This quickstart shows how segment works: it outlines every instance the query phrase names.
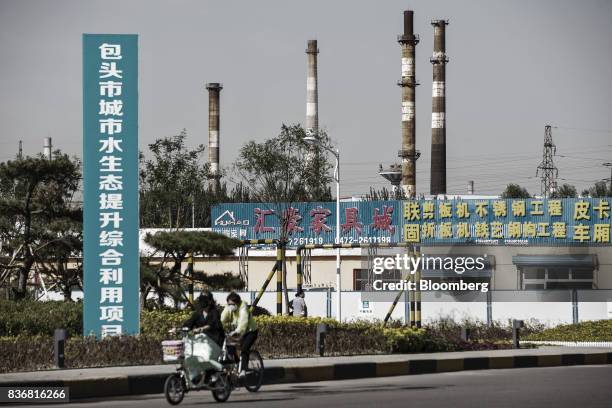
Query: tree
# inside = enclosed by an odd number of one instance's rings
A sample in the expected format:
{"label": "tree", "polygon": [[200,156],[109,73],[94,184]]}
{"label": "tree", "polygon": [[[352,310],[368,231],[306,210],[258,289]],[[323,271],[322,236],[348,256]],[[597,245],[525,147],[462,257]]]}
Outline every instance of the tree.
{"label": "tree", "polygon": [[73,205],[72,201],[81,177],[79,160],[56,150],[52,161],[43,157],[27,157],[0,163],[0,238],[2,245],[0,251],[2,258],[0,265],[0,283],[11,278],[12,274],[17,274],[17,284],[13,294],[16,299],[24,299],[27,294],[26,288],[32,269],[37,262],[52,251],[64,261],[78,244],[78,232],[81,228],[82,212]]}
{"label": "tree", "polygon": [[205,256],[228,256],[233,254],[234,249],[242,245],[242,241],[209,231],[165,231],[152,234],[147,234],[144,241],[155,249],[159,254],[163,254],[161,261],[156,265],[145,261],[145,266],[141,272],[141,302],[143,306],[148,295],[152,291],[156,291],[161,307],[164,303],[164,298],[171,297],[177,307],[180,301],[189,301],[182,283],[188,280],[192,281],[194,276],[187,271],[182,271],[181,266],[189,254]]}
{"label": "tree", "polygon": [[[242,147],[234,167],[238,182],[246,187],[250,198],[255,202],[270,203],[273,214],[278,217],[281,228],[279,238],[282,243],[286,242],[289,234],[290,210],[294,203],[302,201],[328,201],[332,199],[329,185],[332,180],[330,174],[331,166],[324,148],[331,148],[330,138],[322,130],[315,135],[319,142],[313,146],[304,141],[306,134],[304,129],[299,125],[287,126],[283,124],[279,136],[260,142],[250,141]],[[283,266],[283,281],[285,304],[289,303],[286,281],[286,266]]]}
{"label": "tree", "polygon": [[551,198],[573,198],[577,197],[577,193],[576,188],[572,185],[568,184],[564,184],[556,190],[551,196]]}
{"label": "tree", "polygon": [[583,196],[596,197],[601,197],[612,196],[612,192],[607,186],[606,182],[602,181],[597,182],[591,187],[587,190],[584,190],[582,194]]}
{"label": "tree", "polygon": [[83,289],[83,274],[82,251],[83,247],[82,224],[82,216],[77,221],[69,219],[62,219],[54,221],[49,225],[49,238],[47,244],[39,247],[38,251],[35,252],[36,264],[39,268],[40,273],[52,284],[46,290],[58,289],[63,295],[65,301],[72,301],[71,295],[73,288]]}
{"label": "tree", "polygon": [[531,196],[528,192],[526,188],[520,186],[520,185],[511,183],[507,185],[506,189],[502,192],[501,197],[504,198],[530,198]]}
{"label": "tree", "polygon": [[198,225],[204,225],[203,219],[209,211],[202,205],[207,197],[206,184],[209,174],[208,164],[201,164],[200,160],[205,148],[202,144],[191,150],[187,148],[185,143],[187,135],[184,129],[179,135],[158,139],[148,146],[153,158],[146,160],[141,153],[140,180],[140,226],[147,227],[182,228],[192,225],[192,209],[196,209],[194,216]]}
{"label": "tree", "polygon": [[282,124],[280,135],[260,143],[251,140],[241,148],[235,167],[239,182],[247,188],[251,199],[258,202],[279,203],[293,203],[301,201],[331,201],[331,192],[329,186],[332,179],[329,173],[332,166],[324,152],[324,147],[331,148],[330,140],[325,132],[320,131],[317,136],[319,143],[313,147],[303,140],[307,135],[300,125],[287,126]]}
{"label": "tree", "polygon": [[220,183],[220,188],[213,192],[206,187],[210,173],[208,163],[202,163],[202,156],[206,147],[200,145],[193,149],[188,149],[186,145],[187,134],[184,129],[179,135],[158,139],[148,146],[153,158],[145,159],[144,153],[140,153],[140,227],[157,228],[182,228],[191,227],[192,223],[197,227],[210,227],[211,223],[210,217],[211,207],[215,204],[223,202],[250,202],[248,189],[238,182],[228,194],[226,183]]}

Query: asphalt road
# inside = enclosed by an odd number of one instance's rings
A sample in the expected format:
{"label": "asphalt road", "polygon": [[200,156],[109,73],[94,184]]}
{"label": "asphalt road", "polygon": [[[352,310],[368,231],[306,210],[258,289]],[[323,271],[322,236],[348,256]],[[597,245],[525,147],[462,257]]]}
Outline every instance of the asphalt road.
{"label": "asphalt road", "polygon": [[[612,366],[572,366],[548,368],[534,368],[474,371],[339,381],[320,382],[267,386],[254,394],[241,390],[234,393],[222,407],[289,407],[293,408],[370,407],[386,408],[397,407],[516,407],[607,407],[612,407]],[[170,407],[162,394],[144,396],[83,401],[70,404],[71,408],[93,408],[122,407],[139,408]],[[208,392],[196,392],[186,396],[180,407],[213,406],[217,404]]]}

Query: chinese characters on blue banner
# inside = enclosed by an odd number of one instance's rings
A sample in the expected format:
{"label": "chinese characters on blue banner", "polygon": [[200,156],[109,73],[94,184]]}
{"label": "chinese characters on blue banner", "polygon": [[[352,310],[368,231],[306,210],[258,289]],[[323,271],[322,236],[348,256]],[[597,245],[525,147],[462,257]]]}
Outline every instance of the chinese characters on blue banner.
{"label": "chinese characters on blue banner", "polygon": [[[329,243],[335,241],[336,221],[335,202],[319,202],[317,203],[297,203],[289,205],[279,205],[262,203],[236,204],[224,204],[213,207],[212,218],[213,230],[235,238],[244,239],[279,238],[282,230],[281,225],[286,225],[286,234],[290,246],[312,243]],[[401,213],[395,203],[390,201],[378,201],[376,202],[344,202],[340,204],[340,234],[342,243],[383,243],[398,242],[401,238]]]}
{"label": "chinese characters on blue banner", "polygon": [[409,201],[403,202],[404,241],[408,242],[429,244],[458,243],[522,245],[527,244],[553,245],[564,244],[610,244],[610,198],[587,198],[585,199],[495,199],[485,200]]}
{"label": "chinese characters on blue banner", "polygon": [[83,78],[84,140],[84,335],[93,334],[100,337],[139,333],[139,263],[138,240],[138,148],[137,107],[137,35],[91,35],[85,34],[83,38],[84,66]]}
{"label": "chinese characters on blue banner", "polygon": [[[570,245],[579,244],[610,245],[610,198],[578,198],[572,199],[479,199],[341,202],[340,221],[341,242],[346,243],[370,243],[407,242],[426,245],[463,244],[496,245]],[[320,203],[274,204],[221,204],[212,209],[213,230],[241,239],[279,238],[284,223],[289,246],[294,246],[309,243],[333,243],[335,239],[335,202]]]}

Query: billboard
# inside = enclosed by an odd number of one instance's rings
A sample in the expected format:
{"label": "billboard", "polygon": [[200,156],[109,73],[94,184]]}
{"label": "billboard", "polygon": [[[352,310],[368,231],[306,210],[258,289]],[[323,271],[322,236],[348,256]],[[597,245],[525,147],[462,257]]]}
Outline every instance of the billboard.
{"label": "billboard", "polygon": [[[567,245],[610,245],[610,205],[612,198],[526,199],[471,199],[341,202],[340,219],[341,243],[366,243],[405,242],[427,245],[540,245],[544,246]],[[335,243],[335,202],[276,204],[267,203],[223,204],[212,207],[212,230],[241,239],[280,238],[281,220],[286,220],[288,245]]]}
{"label": "billboard", "polygon": [[403,202],[403,238],[405,242],[428,244],[468,244],[491,245],[541,245],[610,244],[610,198],[583,198],[547,199],[492,199],[424,200]]}
{"label": "billboard", "polygon": [[[213,230],[235,238],[248,239],[280,238],[282,221],[286,219],[288,246],[307,244],[335,243],[336,231],[336,202],[310,202],[308,203],[280,204],[267,203],[227,204],[216,205],[212,208],[211,221]],[[363,201],[361,202],[340,202],[340,234],[342,243],[378,243],[399,242],[401,238],[401,213],[396,201]]]}
{"label": "billboard", "polygon": [[107,336],[139,333],[139,310],[138,189],[138,35],[83,34],[83,148],[84,218],[84,296],[83,331],[85,335]]}

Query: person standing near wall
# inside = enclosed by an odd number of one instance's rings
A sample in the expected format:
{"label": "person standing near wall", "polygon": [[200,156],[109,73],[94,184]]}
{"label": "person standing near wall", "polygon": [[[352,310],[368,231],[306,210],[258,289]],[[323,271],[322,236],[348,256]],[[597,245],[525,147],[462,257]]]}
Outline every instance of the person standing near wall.
{"label": "person standing near wall", "polygon": [[307,307],[305,301],[305,294],[302,290],[296,293],[294,300],[291,301],[290,306],[293,311],[293,316],[302,317],[307,317]]}

